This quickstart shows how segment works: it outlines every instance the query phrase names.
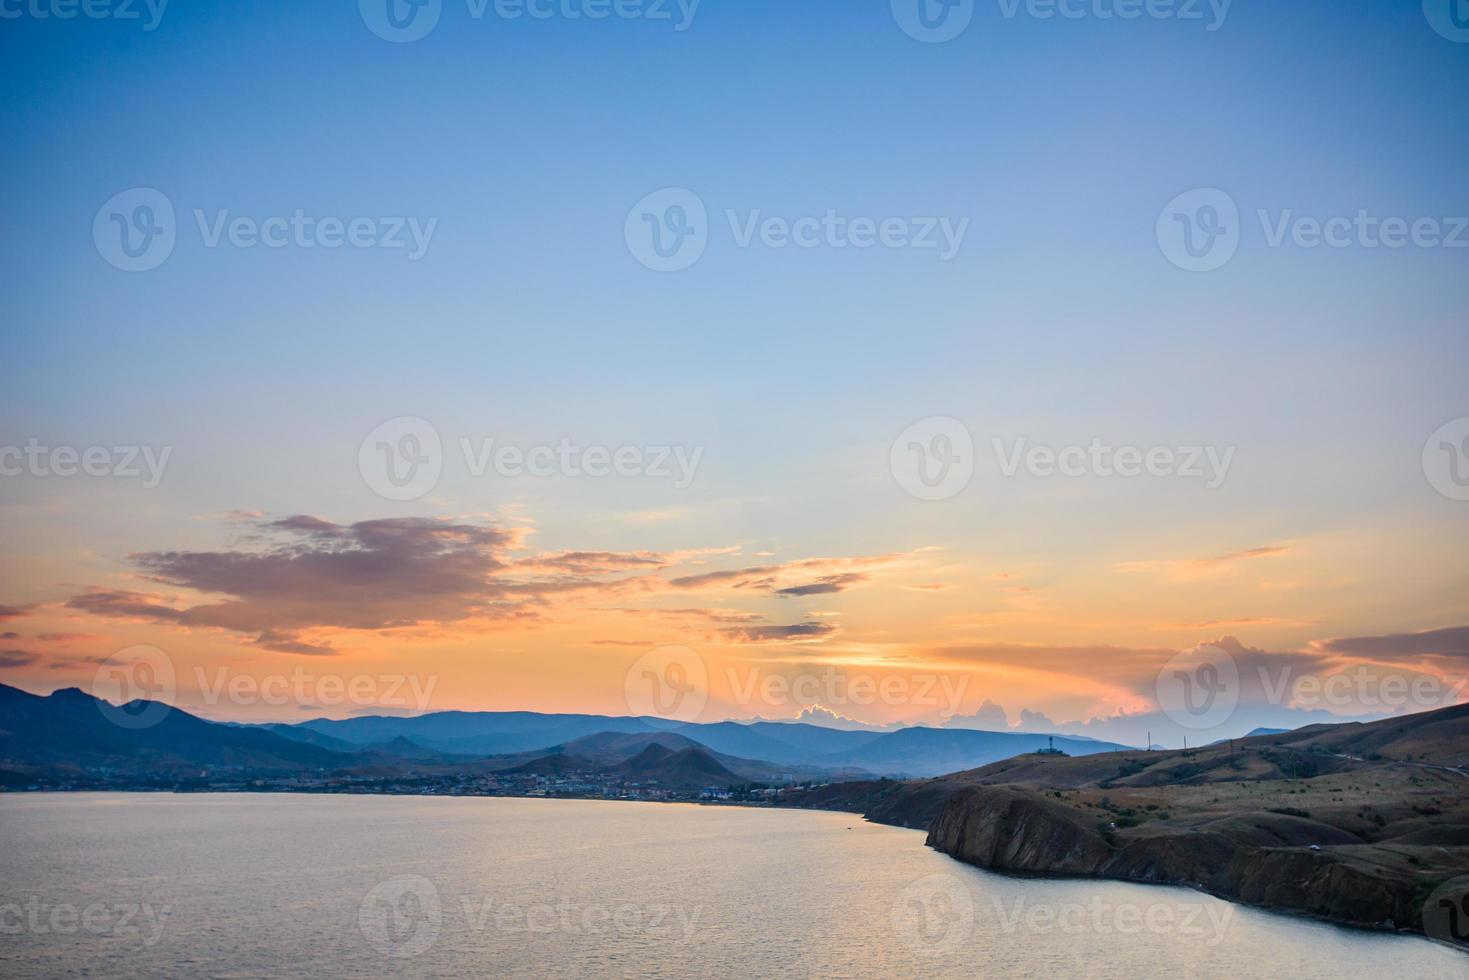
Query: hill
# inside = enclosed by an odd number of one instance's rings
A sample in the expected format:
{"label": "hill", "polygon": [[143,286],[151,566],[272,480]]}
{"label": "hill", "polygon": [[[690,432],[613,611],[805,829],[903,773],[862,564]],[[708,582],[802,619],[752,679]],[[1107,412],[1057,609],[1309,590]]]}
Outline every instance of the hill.
{"label": "hill", "polygon": [[17,776],[46,767],[69,771],[103,768],[141,773],[172,774],[197,771],[202,767],[248,768],[279,772],[344,767],[360,763],[362,759],[257,728],[214,724],[161,703],[137,701],[117,707],[76,689],[63,689],[43,697],[0,684],[0,764]]}
{"label": "hill", "polygon": [[1438,884],[1469,873],[1469,706],[1460,706],[1364,724],[1321,725],[1227,742],[1187,751],[1126,751],[1071,758],[1030,754],[928,780],[847,783],[807,793],[787,790],[780,799],[793,805],[858,811],[882,822],[929,829],[928,844],[970,864],[1011,873],[1071,875],[1196,886],[1232,900],[1363,926],[1422,931],[1422,902]]}

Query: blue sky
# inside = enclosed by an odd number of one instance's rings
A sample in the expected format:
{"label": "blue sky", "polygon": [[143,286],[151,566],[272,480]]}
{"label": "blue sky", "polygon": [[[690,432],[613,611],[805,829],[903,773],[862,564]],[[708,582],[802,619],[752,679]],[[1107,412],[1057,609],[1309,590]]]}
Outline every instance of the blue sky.
{"label": "blue sky", "polygon": [[[897,27],[887,0],[703,0],[687,31],[667,21],[473,18],[462,0],[445,0],[439,25],[419,42],[390,44],[368,30],[356,3],[224,5],[173,1],[151,32],[132,21],[20,17],[0,22],[4,131],[6,352],[0,375],[1,439],[174,445],[171,477],[156,493],[98,483],[12,482],[3,488],[15,522],[4,540],[31,564],[0,579],[13,597],[42,602],[121,570],[131,552],[219,545],[221,531],[196,517],[236,509],[358,520],[387,516],[530,515],[546,548],[667,549],[731,545],[783,554],[849,555],[945,548],[970,568],[1045,567],[1044,583],[1073,589],[1042,619],[1003,624],[1004,641],[1095,640],[1137,645],[1157,638],[1098,615],[1112,589],[1085,572],[1132,560],[1224,554],[1284,542],[1310,555],[1313,595],[1256,615],[1241,592],[1159,599],[1165,606],[1205,605],[1188,622],[1271,619],[1254,642],[1293,649],[1317,637],[1449,627],[1463,610],[1465,504],[1432,493],[1418,461],[1427,434],[1469,411],[1463,368],[1469,361],[1469,249],[1269,248],[1255,212],[1442,219],[1469,214],[1469,47],[1435,33],[1418,3],[1234,2],[1216,31],[1202,21],[1097,17],[1042,19],[979,2],[969,29],[947,44],[920,44]],[[958,417],[986,447],[991,437],[1238,446],[1232,479],[1217,493],[1172,482],[1009,482],[984,469],[963,499],[926,507],[896,490],[886,469],[889,442],[916,418]],[[702,445],[704,466],[693,488],[567,480],[485,485],[451,465],[434,496],[410,505],[386,503],[364,487],[354,468],[359,440],[379,421],[404,414],[429,418],[446,438]],[[724,210],[765,215],[930,216],[969,221],[961,250],[948,262],[929,251],[737,248]],[[204,248],[192,212],[438,219],[423,258],[383,249]],[[622,226],[635,201],[666,186],[694,190],[713,217],[708,251],[684,272],[653,273],[629,253]],[[156,187],[178,211],[178,246],[159,269],[131,274],[109,266],[92,243],[92,218],[109,197],[133,187]],[[1242,212],[1239,254],[1217,272],[1185,273],[1161,254],[1154,225],[1167,202],[1192,188],[1222,188]],[[896,624],[849,625],[849,637],[904,631]]]}

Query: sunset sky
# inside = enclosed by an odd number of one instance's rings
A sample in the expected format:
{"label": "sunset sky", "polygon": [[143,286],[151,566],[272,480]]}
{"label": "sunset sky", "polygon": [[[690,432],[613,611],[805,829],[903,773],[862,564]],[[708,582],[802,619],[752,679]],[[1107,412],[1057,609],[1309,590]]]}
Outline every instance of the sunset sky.
{"label": "sunset sky", "polygon": [[[140,643],[162,649],[177,672],[176,702],[211,718],[291,721],[405,707],[386,695],[387,677],[432,685],[426,708],[630,713],[624,682],[637,659],[659,646],[688,646],[709,667],[707,718],[794,718],[811,702],[859,722],[1053,726],[1155,714],[1159,669],[1180,651],[1215,643],[1249,672],[1430,676],[1458,701],[1469,655],[1469,502],[1437,491],[1423,455],[1431,434],[1469,413],[1469,248],[1273,247],[1257,213],[1441,220],[1469,214],[1469,47],[1434,33],[1416,1],[1372,4],[1346,21],[1329,2],[1236,2],[1219,30],[1175,20],[1038,20],[980,3],[971,28],[947,44],[919,43],[897,27],[888,2],[704,0],[686,31],[656,20],[476,19],[449,0],[433,33],[407,44],[374,37],[354,3],[273,5],[254,13],[176,0],[151,32],[131,23],[24,19],[0,24],[3,129],[28,135],[0,158],[5,200],[0,447],[168,447],[159,478],[41,474],[0,475],[0,681],[38,692],[92,683],[106,659]],[[961,249],[740,246],[736,215],[968,220]],[[300,211],[317,218],[436,221],[427,249],[209,246],[207,227],[222,212],[259,221]],[[1026,446],[1197,447],[1231,453],[1221,477],[1005,474],[1018,439]],[[1155,229],[1168,202],[1194,188],[1222,188],[1240,207],[1239,252],[1216,272],[1186,272],[1164,255]],[[633,205],[661,188],[689,188],[709,209],[709,248],[690,269],[657,273],[641,264],[623,233]],[[123,272],[101,256],[92,228],[103,203],[130,188],[156,188],[177,211],[177,245],[157,269]],[[918,500],[892,471],[893,443],[916,422],[955,418],[973,438],[973,479],[946,500]],[[631,448],[648,464],[667,449],[670,475],[475,475],[475,450],[493,446]],[[417,500],[386,499],[361,461],[370,432],[403,417],[427,420],[440,442],[438,481]],[[198,680],[297,673],[374,680],[372,703],[211,697]],[[828,680],[899,677],[904,695],[858,704]],[[819,679],[815,700],[741,695],[767,677]],[[1352,716],[1402,710],[1368,701],[1307,705],[1271,706]]]}

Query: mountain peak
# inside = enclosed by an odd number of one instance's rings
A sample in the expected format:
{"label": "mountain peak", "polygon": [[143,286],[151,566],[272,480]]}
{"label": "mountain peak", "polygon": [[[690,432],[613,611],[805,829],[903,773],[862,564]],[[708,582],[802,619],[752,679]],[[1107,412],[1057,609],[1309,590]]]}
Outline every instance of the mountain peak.
{"label": "mountain peak", "polygon": [[89,703],[101,700],[76,687],[68,687],[53,691],[48,697],[66,703]]}

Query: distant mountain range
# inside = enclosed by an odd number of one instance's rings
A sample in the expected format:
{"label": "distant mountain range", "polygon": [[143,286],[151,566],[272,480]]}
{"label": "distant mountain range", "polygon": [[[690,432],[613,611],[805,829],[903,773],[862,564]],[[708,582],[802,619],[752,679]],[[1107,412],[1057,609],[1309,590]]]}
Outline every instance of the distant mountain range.
{"label": "distant mountain range", "polygon": [[[878,776],[926,777],[975,767],[1047,747],[1048,736],[971,730],[913,728],[887,732],[837,730],[813,725],[775,722],[692,724],[648,718],[518,712],[443,712],[408,718],[372,716],[339,721],[320,719],[295,725],[217,724],[159,703],[139,701],[116,707],[72,687],[42,697],[0,683],[0,781],[21,785],[37,774],[101,773],[164,779],[232,771],[262,775],[343,773],[354,778],[465,774],[564,772],[714,785],[830,781]],[[1055,747],[1071,755],[1088,755],[1125,748],[1083,738],[1055,737]]]}
{"label": "distant mountain range", "polygon": [[440,712],[413,717],[370,716],[343,720],[318,719],[291,726],[271,726],[274,732],[308,741],[326,735],[333,745],[376,746],[400,737],[440,752],[480,756],[543,750],[590,735],[606,733],[642,734],[675,733],[716,752],[742,758],[853,773],[911,777],[933,776],[982,765],[1046,747],[1052,737],[1056,748],[1072,756],[1122,750],[1129,747],[1082,737],[959,729],[909,728],[888,732],[841,730],[816,725],[785,722],[753,722],[683,723],[656,718],[522,712]]}
{"label": "distant mountain range", "polygon": [[0,684],[0,786],[78,784],[93,787],[148,785],[210,787],[222,780],[264,780],[274,787],[283,777],[319,787],[334,779],[359,784],[365,780],[402,784],[421,779],[439,783],[459,777],[535,775],[650,782],[677,789],[837,778],[834,771],[750,760],[717,753],[684,736],[669,732],[627,734],[604,732],[522,753],[477,756],[447,754],[399,735],[373,744],[355,744],[297,726],[249,726],[213,723],[158,702],[137,701],[119,707],[72,688],[43,697]]}

